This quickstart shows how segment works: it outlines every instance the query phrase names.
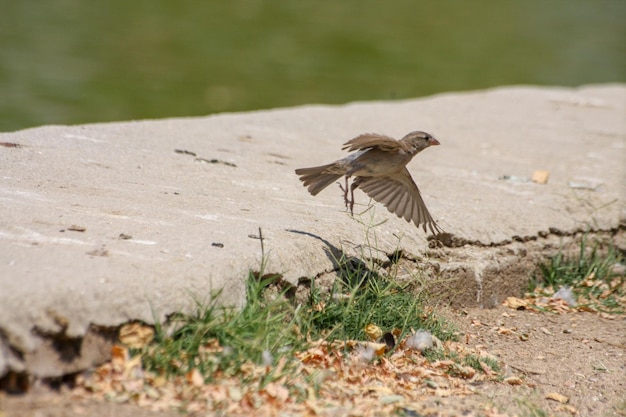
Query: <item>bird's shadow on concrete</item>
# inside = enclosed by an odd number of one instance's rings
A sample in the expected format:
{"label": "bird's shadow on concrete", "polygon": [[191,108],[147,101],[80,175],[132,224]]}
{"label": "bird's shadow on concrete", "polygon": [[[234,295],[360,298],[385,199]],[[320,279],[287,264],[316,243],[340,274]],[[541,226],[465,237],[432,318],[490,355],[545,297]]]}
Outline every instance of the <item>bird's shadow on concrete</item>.
{"label": "bird's shadow on concrete", "polygon": [[333,263],[333,269],[344,284],[351,288],[361,285],[370,279],[375,279],[379,278],[379,274],[367,266],[367,262],[358,257],[349,255],[341,249],[322,237],[312,233],[304,231],[291,229],[286,229],[287,232],[303,235],[319,240],[326,246],[323,249],[326,256]]}

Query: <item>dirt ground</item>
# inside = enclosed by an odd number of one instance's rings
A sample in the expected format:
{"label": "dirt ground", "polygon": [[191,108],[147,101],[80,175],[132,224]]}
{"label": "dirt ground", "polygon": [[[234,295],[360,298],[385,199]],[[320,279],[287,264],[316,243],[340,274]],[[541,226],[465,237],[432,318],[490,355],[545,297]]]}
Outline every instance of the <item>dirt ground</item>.
{"label": "dirt ground", "polygon": [[[488,310],[471,310],[464,316],[457,314],[457,323],[470,338],[470,344],[479,344],[503,361],[506,373],[522,376],[525,383],[519,387],[495,383],[486,384],[478,390],[484,400],[492,401],[498,409],[510,414],[533,415],[532,410],[544,410],[549,415],[608,416],[626,416],[626,321],[623,317],[610,319],[603,318],[596,314],[582,312],[563,314],[517,311],[502,307]],[[551,393],[559,393],[570,400],[565,405],[545,397]]]}
{"label": "dirt ground", "polygon": [[[503,363],[505,376],[519,376],[524,382],[520,385],[510,385],[504,382],[483,382],[470,388],[477,394],[460,397],[430,397],[417,407],[419,413],[412,415],[431,416],[626,416],[626,320],[622,317],[606,318],[594,313],[579,312],[562,314],[519,311],[500,306],[493,309],[474,309],[458,311],[448,311],[446,315],[461,329],[469,346],[482,348],[495,356]],[[132,405],[101,401],[67,389],[55,391],[42,387],[36,387],[25,395],[10,395],[0,392],[0,417],[54,417],[107,416],[130,417],[179,416],[177,412],[158,413]],[[348,410],[336,410],[328,416],[350,415]],[[298,416],[286,410],[282,416]]]}

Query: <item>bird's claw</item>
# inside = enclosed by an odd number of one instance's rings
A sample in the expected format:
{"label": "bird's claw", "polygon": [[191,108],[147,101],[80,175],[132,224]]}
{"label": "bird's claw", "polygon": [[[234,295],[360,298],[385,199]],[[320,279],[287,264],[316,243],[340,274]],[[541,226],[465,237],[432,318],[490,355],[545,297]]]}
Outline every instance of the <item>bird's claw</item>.
{"label": "bird's claw", "polygon": [[338,184],[341,190],[344,194],[343,196],[344,198],[344,202],[346,209],[349,209],[350,211],[351,216],[353,216],[354,198],[354,190],[351,186],[350,188],[351,194],[349,200],[348,195],[349,188],[348,185],[348,178],[346,175],[345,180],[345,186],[338,182],[337,184]]}

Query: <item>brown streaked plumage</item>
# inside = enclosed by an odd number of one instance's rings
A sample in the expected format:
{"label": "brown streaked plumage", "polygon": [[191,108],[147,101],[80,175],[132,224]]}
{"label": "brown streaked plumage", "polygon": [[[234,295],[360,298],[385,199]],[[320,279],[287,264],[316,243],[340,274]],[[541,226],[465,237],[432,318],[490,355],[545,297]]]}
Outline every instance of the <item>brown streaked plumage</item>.
{"label": "brown streaked plumage", "polygon": [[[425,232],[429,229],[434,235],[443,232],[428,211],[417,187],[406,167],[415,155],[430,146],[439,145],[438,141],[427,132],[416,131],[408,134],[399,140],[379,134],[363,134],[345,143],[342,149],[353,153],[344,158],[329,164],[316,167],[296,169],[296,173],[312,195],[316,195],[329,185],[345,175],[346,187],[340,186],[344,192],[345,205],[352,213],[354,202],[354,189],[359,188],[376,201],[382,204],[391,212],[408,221],[413,221],[417,227],[422,226]],[[352,176],[354,179],[349,189],[351,196],[348,200],[348,180]]]}

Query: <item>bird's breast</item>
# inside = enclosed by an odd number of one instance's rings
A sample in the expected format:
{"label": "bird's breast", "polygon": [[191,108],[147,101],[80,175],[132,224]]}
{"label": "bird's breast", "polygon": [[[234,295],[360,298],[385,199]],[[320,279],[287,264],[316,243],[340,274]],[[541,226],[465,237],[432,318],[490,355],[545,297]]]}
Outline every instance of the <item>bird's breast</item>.
{"label": "bird's breast", "polygon": [[350,175],[355,176],[361,176],[368,177],[392,175],[404,168],[411,159],[411,156],[403,152],[388,152],[375,149],[371,149],[361,153],[356,153],[350,156],[354,156],[350,162],[351,169]]}

